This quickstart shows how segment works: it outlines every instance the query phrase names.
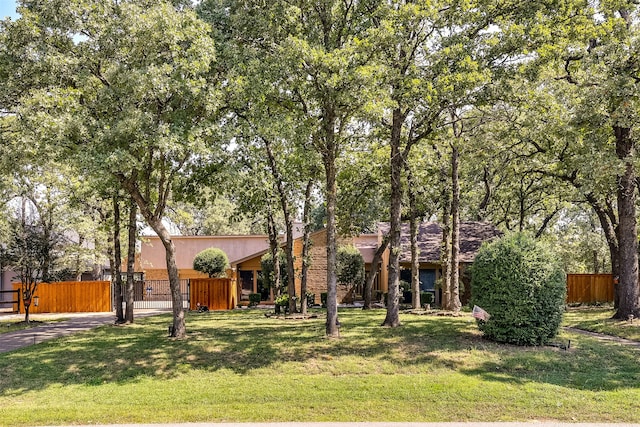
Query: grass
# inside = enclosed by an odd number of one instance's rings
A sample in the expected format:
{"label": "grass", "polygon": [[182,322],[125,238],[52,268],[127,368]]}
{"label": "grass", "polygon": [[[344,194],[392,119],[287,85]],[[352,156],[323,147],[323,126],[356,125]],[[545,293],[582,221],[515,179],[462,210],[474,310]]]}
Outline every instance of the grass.
{"label": "grass", "polygon": [[612,319],[615,310],[609,307],[579,307],[569,309],[564,318],[564,325],[584,330],[620,337],[640,342],[640,319],[633,319],[633,321]]}
{"label": "grass", "polygon": [[60,322],[68,319],[62,318],[38,318],[38,320],[32,320],[28,323],[24,323],[24,319],[22,316],[21,320],[0,320],[0,335],[6,333],[12,332],[20,330],[28,329],[43,325],[43,323]]}
{"label": "grass", "polygon": [[402,328],[380,328],[385,311],[341,310],[341,339],[324,339],[324,320],[288,321],[265,317],[260,309],[187,315],[188,339],[178,340],[166,338],[168,315],[141,319],[136,324],[122,327],[109,326],[0,355],[0,426],[112,423],[345,421],[478,421],[553,420],[575,422],[640,422],[637,403],[640,399],[640,369],[638,349],[598,341],[590,337],[562,332],[557,342],[573,342],[568,352],[554,347],[524,348],[495,344],[482,339],[471,316],[456,318],[402,314]]}

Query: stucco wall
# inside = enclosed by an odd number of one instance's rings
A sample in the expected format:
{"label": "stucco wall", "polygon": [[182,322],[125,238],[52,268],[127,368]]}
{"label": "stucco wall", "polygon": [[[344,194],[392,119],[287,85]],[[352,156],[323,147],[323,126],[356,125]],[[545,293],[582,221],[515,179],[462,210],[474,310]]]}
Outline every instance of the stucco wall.
{"label": "stucco wall", "polygon": [[[188,270],[193,268],[193,260],[198,253],[208,248],[215,247],[222,249],[227,255],[231,262],[268,248],[268,242],[265,235],[254,235],[252,236],[176,236],[172,237],[176,250],[176,262],[179,270]],[[166,269],[166,259],[165,250],[159,238],[155,236],[144,237],[141,247],[140,265],[136,267],[136,271],[145,271]]]}

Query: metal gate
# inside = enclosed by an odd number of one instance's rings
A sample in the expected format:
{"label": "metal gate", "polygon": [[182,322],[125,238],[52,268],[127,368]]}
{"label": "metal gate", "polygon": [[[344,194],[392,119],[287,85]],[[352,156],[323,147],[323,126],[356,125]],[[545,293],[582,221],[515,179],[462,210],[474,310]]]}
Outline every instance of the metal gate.
{"label": "metal gate", "polygon": [[[134,309],[143,309],[172,308],[172,301],[169,280],[144,280],[144,281],[134,281]],[[180,286],[183,302],[183,308],[189,309],[189,279],[180,279]]]}
{"label": "metal gate", "polygon": [[[19,312],[20,306],[20,289],[14,290],[0,290],[0,308],[4,309],[8,309],[13,312]],[[5,296],[9,294],[9,297]]]}

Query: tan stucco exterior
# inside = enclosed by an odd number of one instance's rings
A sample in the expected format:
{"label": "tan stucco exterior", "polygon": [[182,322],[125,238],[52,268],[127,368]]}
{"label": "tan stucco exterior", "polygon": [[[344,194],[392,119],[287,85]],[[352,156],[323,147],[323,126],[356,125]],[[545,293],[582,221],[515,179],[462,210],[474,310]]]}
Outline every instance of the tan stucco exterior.
{"label": "tan stucco exterior", "polygon": [[[223,250],[228,256],[230,263],[268,248],[268,241],[266,235],[250,235],[246,236],[176,236],[172,237],[176,252],[176,262],[180,272],[193,271],[193,260],[198,253],[208,248],[215,247]],[[166,270],[166,262],[165,249],[160,240],[157,236],[143,237],[139,265],[135,270],[144,272],[158,270]]]}

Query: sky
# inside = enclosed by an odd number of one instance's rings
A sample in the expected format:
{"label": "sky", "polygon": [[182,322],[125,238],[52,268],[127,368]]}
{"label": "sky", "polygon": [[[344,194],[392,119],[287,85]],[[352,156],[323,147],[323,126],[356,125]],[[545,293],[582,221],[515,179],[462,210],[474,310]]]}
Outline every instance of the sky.
{"label": "sky", "polygon": [[3,19],[9,16],[13,19],[17,19],[16,8],[16,0],[0,0],[0,19]]}

